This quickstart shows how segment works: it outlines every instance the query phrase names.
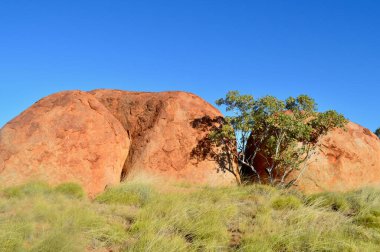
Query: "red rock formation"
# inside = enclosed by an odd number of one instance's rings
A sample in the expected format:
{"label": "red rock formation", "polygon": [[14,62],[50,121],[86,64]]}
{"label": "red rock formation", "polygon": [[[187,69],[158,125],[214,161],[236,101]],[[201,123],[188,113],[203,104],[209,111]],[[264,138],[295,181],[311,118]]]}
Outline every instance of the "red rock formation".
{"label": "red rock formation", "polygon": [[[106,186],[119,183],[121,178],[133,172],[143,172],[161,176],[168,179],[213,185],[235,183],[235,178],[231,173],[218,170],[218,164],[212,160],[191,158],[190,153],[208,133],[207,128],[198,128],[193,125],[194,120],[207,116],[213,119],[222,115],[218,110],[200,98],[192,94],[181,92],[148,93],[111,90],[95,90],[90,93],[71,91],[54,94],[41,100],[4,126],[0,132],[0,185],[5,186],[22,183],[29,180],[44,180],[54,184],[70,181],[76,181],[83,185],[89,195],[93,196],[103,191]],[[307,192],[316,192],[326,190],[343,191],[366,186],[380,185],[380,140],[367,129],[353,123],[348,123],[346,130],[336,128],[319,140],[320,151],[310,159],[310,164],[298,182],[298,188]],[[296,178],[298,172],[294,172],[288,179]]]}
{"label": "red rock formation", "polygon": [[[344,129],[334,129],[320,139],[317,144],[317,151],[307,162],[307,167],[301,175],[295,188],[308,193],[327,191],[346,191],[368,186],[380,186],[380,142],[379,138],[366,128],[351,122],[349,122]],[[264,181],[266,181],[267,177],[263,160],[257,159],[255,165]],[[288,182],[298,177],[300,171],[294,171],[288,178]]]}
{"label": "red rock formation", "polygon": [[310,163],[298,183],[301,190],[308,192],[333,191],[345,191],[367,186],[380,186],[380,139],[369,130],[357,124],[351,122],[346,125],[346,129],[334,129],[326,135],[321,138],[319,142],[320,150],[311,158]]}
{"label": "red rock formation", "polygon": [[202,99],[192,94],[180,92],[143,93],[109,90],[97,90],[90,93],[74,91],[58,93],[42,99],[6,125],[0,130],[0,185],[7,186],[22,183],[31,180],[44,180],[52,184],[72,181],[80,183],[91,197],[103,191],[106,186],[119,183],[121,179],[133,171],[137,173],[143,172],[161,176],[168,180],[172,179],[182,181],[214,185],[235,183],[235,178],[231,173],[218,170],[219,166],[215,161],[195,158],[191,158],[191,152],[208,133],[207,128],[195,128],[192,122],[205,116],[214,117],[221,116],[220,112]]}
{"label": "red rock formation", "polygon": [[199,97],[189,93],[181,92],[162,92],[158,93],[118,91],[112,90],[96,90],[91,92],[97,99],[103,103],[122,124],[131,137],[132,141],[129,155],[124,167],[124,175],[133,172],[145,171],[151,174],[163,176],[168,179],[172,179],[194,183],[205,183],[211,185],[236,183],[234,176],[228,172],[218,171],[218,164],[211,160],[198,161],[189,155],[201,139],[207,135],[207,130],[203,130],[192,127],[192,122],[205,116],[215,117],[222,116],[219,111]]}
{"label": "red rock formation", "polygon": [[77,91],[69,91],[55,94],[47,97],[39,101],[3,127],[0,132],[0,185],[7,186],[22,183],[29,180],[44,180],[52,184],[70,181],[79,182],[91,196],[103,191],[107,185],[120,183],[120,175],[129,150],[130,141],[127,133],[119,122],[98,100],[88,93]]}

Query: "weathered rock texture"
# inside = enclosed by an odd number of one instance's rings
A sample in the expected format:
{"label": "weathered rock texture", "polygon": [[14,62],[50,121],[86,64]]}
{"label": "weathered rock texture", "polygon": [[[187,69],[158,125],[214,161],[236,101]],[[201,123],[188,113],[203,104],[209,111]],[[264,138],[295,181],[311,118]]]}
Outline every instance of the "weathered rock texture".
{"label": "weathered rock texture", "polygon": [[326,135],[321,138],[319,142],[320,149],[314,157],[310,160],[310,164],[299,181],[299,188],[304,191],[309,192],[332,191],[345,191],[366,186],[380,186],[380,139],[369,130],[354,123],[350,122],[346,125],[346,129],[334,129]]}
{"label": "weathered rock texture", "polygon": [[31,180],[44,180],[52,184],[72,181],[81,183],[91,197],[99,193],[108,185],[116,184],[132,172],[137,173],[146,173],[180,181],[213,185],[235,183],[235,178],[231,173],[218,170],[218,164],[211,160],[201,160],[191,156],[192,151],[208,133],[207,129],[194,128],[192,122],[205,116],[212,118],[222,116],[218,110],[200,98],[192,94],[181,92],[145,93],[111,90],[96,90],[89,93],[78,91],[69,91],[55,94],[42,99],[6,125],[0,130],[0,185],[5,186],[18,184]]}
{"label": "weathered rock texture", "polygon": [[[368,186],[380,186],[380,139],[367,129],[350,121],[343,130],[343,128],[334,129],[329,132],[318,141],[316,152],[307,162],[307,167],[301,175],[295,188],[308,193],[327,191],[346,191]],[[262,157],[257,158],[255,167],[266,182],[267,174],[265,171],[265,163]],[[300,171],[295,171],[288,177],[287,181],[290,181],[298,177]]]}
{"label": "weathered rock texture", "polygon": [[91,92],[98,100],[102,102],[121,123],[132,139],[130,151],[123,170],[123,176],[127,176],[129,173],[143,171],[154,175],[158,175],[171,179],[193,183],[204,183],[212,185],[236,183],[235,177],[230,173],[218,170],[218,164],[211,160],[199,160],[192,158],[190,154],[202,138],[206,136],[208,132],[191,126],[194,120],[207,116],[211,118],[221,116],[219,111],[199,97],[189,93],[181,92],[162,92],[158,93],[117,91],[113,90],[96,90]]}
{"label": "weathered rock texture", "polygon": [[129,151],[130,141],[127,133],[117,119],[94,97],[90,94],[78,91],[69,91],[55,94],[47,97],[39,101],[3,127],[0,132],[0,185],[7,186],[21,183],[31,180],[44,180],[52,184],[56,184],[70,181],[79,182],[91,197],[103,191],[106,186],[119,183],[121,171]]}
{"label": "weathered rock texture", "polygon": [[[3,127],[0,131],[0,185],[5,186],[22,183],[31,180],[44,180],[52,184],[73,181],[82,184],[89,195],[93,196],[103,191],[106,186],[116,184],[132,173],[147,173],[163,177],[168,180],[173,180],[212,185],[229,184],[235,183],[235,178],[232,173],[221,171],[214,160],[192,158],[191,153],[208,133],[207,127],[194,127],[194,121],[205,117],[213,119],[222,116],[218,110],[197,96],[182,92],[165,92],[157,93],[120,91],[116,90],[96,90],[89,93],[78,91],[61,92],[42,99]],[[320,151],[310,160],[311,164],[306,169],[298,183],[298,188],[307,192],[315,192],[327,190],[343,191],[366,186],[380,185],[380,140],[367,129],[353,123],[348,123],[346,129],[334,129],[319,141]],[[296,171],[289,179],[298,175]]]}

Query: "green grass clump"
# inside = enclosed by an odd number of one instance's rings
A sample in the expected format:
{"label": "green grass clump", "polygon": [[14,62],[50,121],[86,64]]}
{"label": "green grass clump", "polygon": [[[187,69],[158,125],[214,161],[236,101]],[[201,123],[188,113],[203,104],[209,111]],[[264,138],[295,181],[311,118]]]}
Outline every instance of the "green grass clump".
{"label": "green grass clump", "polygon": [[129,205],[142,206],[148,202],[152,198],[153,190],[151,186],[146,184],[138,183],[130,182],[132,183],[126,183],[116,187],[112,187],[108,189],[102,194],[96,198],[96,201],[100,203],[113,204],[124,204]]}
{"label": "green grass clump", "polygon": [[370,213],[366,213],[368,214],[363,214],[359,216],[354,219],[354,223],[365,227],[372,228],[380,229],[380,217]]}
{"label": "green grass clump", "polygon": [[3,189],[0,193],[0,251],[183,251],[348,251],[380,251],[380,189],[364,188],[360,190],[344,193],[321,193],[307,196],[303,194],[262,185],[251,185],[236,187],[219,187],[215,188],[177,184],[162,186],[156,183],[145,183],[140,180],[123,183],[107,190],[92,201],[83,196],[83,191],[78,185],[70,183],[60,185],[54,188],[39,182]]}
{"label": "green grass clump", "polygon": [[65,194],[65,195],[80,199],[85,197],[85,193],[81,186],[75,183],[64,183],[59,185],[54,188],[54,191],[60,193]]}
{"label": "green grass clump", "polygon": [[322,193],[310,196],[308,200],[309,204],[314,205],[312,204],[317,205],[321,207],[326,207],[334,211],[346,212],[349,211],[350,207],[350,203],[347,198],[344,194],[335,193],[331,192],[325,192],[327,193]]}
{"label": "green grass clump", "polygon": [[116,221],[105,214],[100,214],[96,206],[87,199],[79,199],[69,194],[63,194],[42,183],[32,183],[22,186],[9,188],[2,191],[0,199],[0,251],[83,251],[89,247],[96,248],[117,246],[123,242],[126,236],[125,228],[123,223]]}
{"label": "green grass clump", "polygon": [[51,192],[51,188],[47,183],[38,181],[34,181],[23,185],[15,186],[4,189],[2,193],[5,197],[10,198],[19,198],[27,196],[32,196],[40,194],[47,194]]}
{"label": "green grass clump", "polygon": [[272,202],[272,207],[277,210],[290,209],[297,209],[301,207],[302,203],[300,199],[292,195],[283,195],[276,197]]}
{"label": "green grass clump", "polygon": [[174,193],[168,194],[155,198],[141,210],[136,221],[131,228],[132,233],[136,239],[137,242],[128,247],[128,251],[142,251],[148,248],[152,251],[215,251],[219,249],[228,248],[230,236],[228,229],[229,222],[237,213],[237,205],[230,204],[229,197],[225,195],[222,189],[208,189],[197,192],[186,194],[178,194]]}

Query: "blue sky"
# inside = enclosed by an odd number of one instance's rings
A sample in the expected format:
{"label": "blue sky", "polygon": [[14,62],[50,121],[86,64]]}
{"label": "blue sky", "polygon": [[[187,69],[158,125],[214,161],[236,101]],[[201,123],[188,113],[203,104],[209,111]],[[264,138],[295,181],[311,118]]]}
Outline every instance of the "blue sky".
{"label": "blue sky", "polygon": [[267,0],[263,1],[225,0],[122,1],[112,0],[96,1],[74,0],[57,1],[25,0],[0,0],[0,127],[40,98],[54,92],[73,89],[89,90],[97,88],[108,88],[149,91],[182,90],[195,93],[212,103],[230,90],[238,90],[258,97],[269,94],[284,98],[304,93],[315,98],[321,110],[334,109],[345,114],[348,118],[373,130],[380,126],[379,94],[380,90],[380,1],[374,0],[297,0]]}

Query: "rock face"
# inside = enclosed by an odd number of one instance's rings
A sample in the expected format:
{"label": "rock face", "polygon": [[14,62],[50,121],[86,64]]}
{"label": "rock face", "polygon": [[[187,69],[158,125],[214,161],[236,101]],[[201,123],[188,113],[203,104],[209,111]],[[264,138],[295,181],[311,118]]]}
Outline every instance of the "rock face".
{"label": "rock face", "polygon": [[346,129],[334,129],[326,135],[321,138],[319,142],[320,149],[315,156],[311,158],[310,163],[298,183],[300,189],[307,192],[334,191],[345,191],[355,189],[366,186],[380,186],[380,139],[369,130],[351,122],[346,125]]}
{"label": "rock face", "polygon": [[192,157],[191,152],[207,134],[209,130],[194,127],[193,121],[207,116],[211,118],[222,116],[218,110],[200,98],[192,94],[180,92],[144,93],[112,90],[96,90],[91,92],[71,91],[54,94],[39,101],[3,127],[0,132],[0,185],[5,186],[23,183],[30,180],[44,180],[52,184],[72,181],[80,183],[91,197],[103,191],[106,186],[116,184],[132,173],[147,173],[163,177],[167,180],[173,180],[212,185],[236,183],[235,177],[231,173],[218,170],[218,164],[214,161]]}
{"label": "rock face", "polygon": [[221,116],[219,111],[199,97],[189,93],[181,92],[162,92],[158,93],[140,92],[131,92],[111,90],[95,90],[91,92],[121,123],[131,138],[131,148],[123,169],[123,178],[132,172],[146,172],[150,174],[162,176],[167,179],[212,185],[236,183],[235,177],[229,172],[218,171],[218,164],[211,160],[197,160],[189,155],[202,138],[206,136],[208,132],[192,127],[192,122],[207,115],[211,118]]}
{"label": "rock face", "polygon": [[[307,162],[307,167],[301,175],[295,188],[308,193],[312,193],[326,191],[346,191],[368,186],[380,186],[380,139],[367,129],[350,121],[344,129],[333,129],[319,140],[317,151]],[[263,179],[266,180],[265,163],[263,158],[257,158],[255,166]],[[289,181],[298,177],[300,171],[295,171],[286,179]]]}
{"label": "rock face", "polygon": [[106,186],[119,183],[123,166],[129,152],[130,140],[127,133],[117,119],[96,99],[88,93],[77,91],[70,91],[54,94],[39,101],[3,127],[0,132],[0,185],[7,186],[21,183],[31,180],[45,180],[51,184],[55,184],[70,181],[79,182],[85,189],[89,195],[93,196],[103,191]]}
{"label": "rock face", "polygon": [[[90,92],[70,91],[54,94],[39,101],[3,127],[0,131],[0,186],[7,186],[22,183],[31,180],[44,180],[52,184],[72,181],[80,183],[91,197],[103,191],[106,186],[116,184],[132,173],[146,173],[163,177],[167,180],[173,180],[212,185],[233,184],[236,180],[232,173],[220,170],[216,162],[207,158],[199,159],[190,155],[208,133],[208,127],[194,127],[194,121],[204,118],[213,119],[222,116],[218,110],[197,96],[183,92],[165,92],[157,93],[110,90],[95,90]],[[319,140],[320,150],[309,160],[309,164],[298,183],[298,188],[306,192],[333,191],[344,191],[366,186],[380,186],[380,139],[367,129],[350,122],[345,129],[335,129]],[[263,178],[266,174],[258,159],[257,168]],[[294,172],[288,179],[295,178],[298,174]]]}

